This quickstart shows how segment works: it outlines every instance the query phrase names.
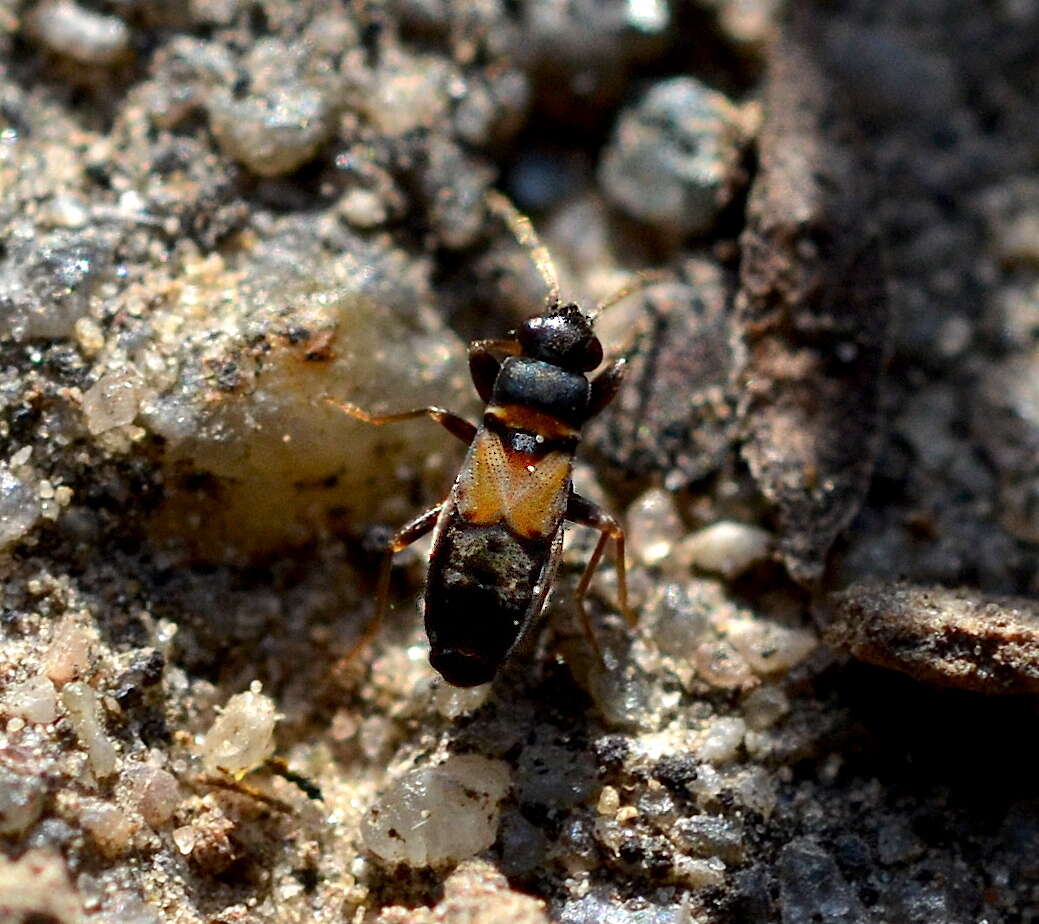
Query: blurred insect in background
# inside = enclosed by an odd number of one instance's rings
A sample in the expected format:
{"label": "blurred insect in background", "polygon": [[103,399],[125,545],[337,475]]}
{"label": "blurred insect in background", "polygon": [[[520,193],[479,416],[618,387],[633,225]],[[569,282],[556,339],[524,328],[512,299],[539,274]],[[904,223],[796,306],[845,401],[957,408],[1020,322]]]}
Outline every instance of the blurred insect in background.
{"label": "blurred insect in background", "polygon": [[627,601],[623,530],[615,519],[572,489],[571,476],[582,427],[614,398],[623,378],[625,358],[617,358],[589,379],[604,360],[603,348],[592,327],[600,312],[655,279],[646,273],[586,315],[575,303],[562,303],[552,259],[529,222],[503,195],[493,192],[487,197],[490,210],[505,220],[515,237],[529,252],[548,289],[544,311],[527,319],[508,339],[473,341],[469,349],[469,366],[474,386],[486,406],[479,426],[435,405],[393,414],[372,414],[350,403],[325,399],[345,413],[376,426],[428,416],[470,446],[448,497],[401,527],[390,541],[378,580],[375,618],[348,658],[372,640],[386,611],[393,555],[434,530],[425,591],[425,626],[430,644],[430,663],[452,686],[469,687],[489,682],[532,627],[541,613],[559,562],[565,520],[597,529],[601,534],[575,592],[585,631],[598,652],[583,599],[608,542],[615,543],[619,606],[630,625],[635,623]]}

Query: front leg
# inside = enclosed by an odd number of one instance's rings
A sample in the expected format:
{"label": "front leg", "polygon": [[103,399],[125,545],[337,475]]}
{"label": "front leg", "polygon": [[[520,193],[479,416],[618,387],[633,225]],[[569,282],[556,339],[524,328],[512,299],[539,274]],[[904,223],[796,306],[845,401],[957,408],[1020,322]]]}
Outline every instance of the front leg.
{"label": "front leg", "polygon": [[614,398],[622,383],[626,370],[627,358],[622,356],[612,362],[597,375],[591,382],[591,391],[587,414],[589,419],[602,411]]}
{"label": "front leg", "polygon": [[501,367],[501,361],[493,354],[518,355],[520,348],[517,340],[511,339],[503,340],[477,340],[470,343],[469,350],[469,365],[472,381],[482,401],[486,404],[490,403],[494,384]]}
{"label": "front leg", "polygon": [[584,603],[584,599],[595,571],[602,557],[607,542],[612,539],[615,544],[619,607],[629,625],[634,628],[637,620],[628,603],[626,575],[624,531],[615,519],[591,501],[572,491],[568,500],[565,518],[580,525],[591,527],[600,531],[600,536],[576,590],[575,595],[584,628],[597,652],[601,653],[594,636]]}

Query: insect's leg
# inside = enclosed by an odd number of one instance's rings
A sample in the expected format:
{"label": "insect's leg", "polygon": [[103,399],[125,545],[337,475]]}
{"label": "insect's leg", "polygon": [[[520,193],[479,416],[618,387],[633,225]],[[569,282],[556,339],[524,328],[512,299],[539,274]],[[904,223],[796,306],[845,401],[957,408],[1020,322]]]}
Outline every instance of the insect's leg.
{"label": "insect's leg", "polygon": [[545,283],[547,290],[546,303],[551,305],[559,302],[560,292],[557,274],[548,249],[539,239],[528,217],[522,214],[508,198],[496,190],[488,190],[485,199],[488,210],[504,220],[517,241],[529,252],[537,270]]}
{"label": "insect's leg", "polygon": [[635,627],[636,619],[628,604],[626,576],[624,531],[615,519],[593,503],[575,492],[571,492],[565,516],[570,521],[600,530],[600,536],[576,590],[575,594],[584,627],[595,649],[599,651],[584,604],[584,599],[595,571],[601,559],[608,541],[613,540],[615,544],[619,605],[622,613],[631,627]]}
{"label": "insect's leg", "polygon": [[482,401],[486,404],[490,403],[494,383],[500,369],[501,364],[495,353],[506,355],[517,355],[520,349],[518,341],[510,338],[500,340],[477,340],[470,343],[468,356],[471,378]]}
{"label": "insect's leg", "polygon": [[340,660],[339,665],[347,663],[372,642],[380,630],[387,609],[393,560],[395,555],[431,531],[435,525],[443,506],[443,502],[428,509],[405,524],[394,534],[387,546],[381,566],[377,585],[375,614],[372,621],[352,647]]}
{"label": "insect's leg", "polygon": [[627,357],[619,357],[602,370],[591,382],[591,390],[587,414],[589,419],[601,412],[614,398],[622,383],[626,371]]}
{"label": "insect's leg", "polygon": [[354,418],[370,424],[380,426],[386,424],[414,419],[426,416],[439,423],[455,436],[467,443],[472,442],[477,430],[476,426],[463,418],[443,408],[430,406],[392,414],[374,415],[349,402],[338,401],[325,395],[326,402]]}

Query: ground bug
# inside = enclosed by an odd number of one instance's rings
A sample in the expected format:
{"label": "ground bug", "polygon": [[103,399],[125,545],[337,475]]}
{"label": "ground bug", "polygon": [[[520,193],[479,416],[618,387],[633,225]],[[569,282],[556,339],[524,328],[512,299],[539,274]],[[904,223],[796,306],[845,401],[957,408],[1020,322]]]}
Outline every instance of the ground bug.
{"label": "ground bug", "polygon": [[433,530],[434,534],[425,591],[425,625],[430,645],[430,662],[449,684],[464,688],[489,682],[535,623],[543,607],[559,561],[564,520],[599,529],[601,535],[575,592],[587,636],[596,645],[583,599],[608,541],[615,542],[620,609],[631,624],[635,622],[627,603],[623,530],[613,518],[576,492],[571,483],[573,461],[583,425],[610,402],[622,381],[625,359],[615,359],[593,378],[587,376],[603,363],[603,348],[592,327],[598,313],[651,280],[648,273],[586,315],[574,303],[562,303],[552,259],[528,220],[503,196],[494,192],[487,198],[491,211],[504,219],[521,245],[528,249],[548,289],[544,311],[529,318],[507,339],[474,341],[469,348],[469,365],[474,386],[486,406],[479,427],[441,407],[430,406],[393,414],[374,415],[352,404],[325,399],[346,413],[375,426],[428,416],[470,446],[449,496],[400,528],[390,541],[379,577],[375,620],[350,654],[367,644],[377,631],[386,608],[393,555]]}

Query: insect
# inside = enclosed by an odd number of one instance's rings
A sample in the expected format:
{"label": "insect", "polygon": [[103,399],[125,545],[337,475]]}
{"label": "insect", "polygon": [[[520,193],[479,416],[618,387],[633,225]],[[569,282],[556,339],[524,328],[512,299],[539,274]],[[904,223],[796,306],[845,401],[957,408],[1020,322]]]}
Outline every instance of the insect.
{"label": "insect", "polygon": [[470,446],[448,497],[402,526],[391,538],[379,577],[375,619],[352,653],[372,640],[386,609],[393,556],[432,530],[434,535],[425,589],[425,626],[430,645],[430,663],[450,685],[467,688],[489,682],[535,623],[544,606],[560,557],[564,520],[598,529],[600,536],[575,592],[586,633],[597,648],[583,600],[608,542],[614,542],[620,609],[631,624],[635,623],[627,602],[623,530],[616,520],[574,490],[570,478],[582,427],[613,399],[622,381],[626,360],[620,357],[589,378],[604,360],[604,350],[592,327],[598,313],[643,285],[645,276],[586,315],[575,303],[562,303],[551,257],[527,220],[503,195],[489,194],[488,207],[506,221],[519,243],[528,249],[548,289],[544,311],[527,319],[508,339],[472,341],[468,363],[475,388],[486,406],[479,426],[435,405],[381,416],[327,397],[327,401],[353,417],[376,426],[428,416]]}

